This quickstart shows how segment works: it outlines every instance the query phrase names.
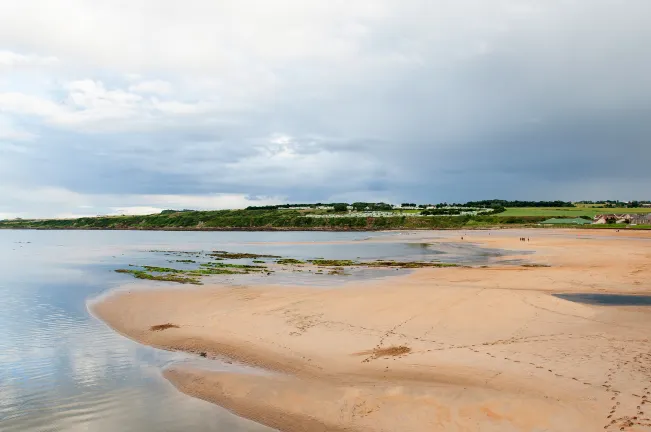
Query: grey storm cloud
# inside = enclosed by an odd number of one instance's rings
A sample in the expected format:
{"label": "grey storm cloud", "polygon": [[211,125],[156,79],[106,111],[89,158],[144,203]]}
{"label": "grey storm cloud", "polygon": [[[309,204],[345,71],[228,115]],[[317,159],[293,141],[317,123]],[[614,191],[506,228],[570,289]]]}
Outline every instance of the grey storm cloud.
{"label": "grey storm cloud", "polygon": [[[28,0],[0,5],[0,12],[10,24],[0,30],[0,215],[65,215],[188,206],[206,208],[286,201],[371,200],[458,201],[489,198],[553,199],[646,198],[651,180],[651,47],[651,3],[643,0],[616,2],[605,0],[481,0],[313,2],[283,0],[273,4],[260,1],[136,1],[140,7],[126,10],[116,4],[100,10],[81,0],[68,0],[70,8],[53,8],[51,1]],[[65,10],[73,10],[89,25],[70,22]]]}

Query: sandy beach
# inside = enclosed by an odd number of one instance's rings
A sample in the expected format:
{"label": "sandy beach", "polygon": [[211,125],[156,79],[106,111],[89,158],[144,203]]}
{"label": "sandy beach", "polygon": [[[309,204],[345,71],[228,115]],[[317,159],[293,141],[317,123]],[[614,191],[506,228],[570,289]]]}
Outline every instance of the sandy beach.
{"label": "sandy beach", "polygon": [[[282,431],[651,431],[651,308],[588,305],[556,298],[553,293],[604,293],[651,294],[651,233],[575,230],[420,232],[370,241],[461,242],[515,251],[509,258],[522,258],[541,267],[493,266],[486,268],[421,268],[405,276],[354,282],[330,288],[279,286],[213,286],[148,289],[122,288],[91,305],[93,312],[119,333],[149,346],[226,358],[262,369],[260,374],[228,373],[177,367],[165,370],[163,375],[184,393],[219,404],[237,414]],[[170,324],[166,330],[152,331],[152,326]]]}

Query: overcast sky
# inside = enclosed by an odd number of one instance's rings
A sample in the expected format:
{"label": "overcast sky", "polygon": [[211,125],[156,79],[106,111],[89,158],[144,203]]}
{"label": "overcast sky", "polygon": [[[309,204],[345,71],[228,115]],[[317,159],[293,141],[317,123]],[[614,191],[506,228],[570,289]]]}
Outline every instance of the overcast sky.
{"label": "overcast sky", "polygon": [[149,213],[168,208],[213,209],[282,202],[348,201],[433,202],[496,198],[511,199],[651,199],[651,0],[105,0],[19,0],[0,3],[0,218]]}

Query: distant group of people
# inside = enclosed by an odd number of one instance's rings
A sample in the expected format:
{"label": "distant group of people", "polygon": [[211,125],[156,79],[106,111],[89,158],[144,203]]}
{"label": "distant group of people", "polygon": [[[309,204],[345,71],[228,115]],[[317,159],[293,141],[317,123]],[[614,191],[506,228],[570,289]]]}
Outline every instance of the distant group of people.
{"label": "distant group of people", "polygon": [[520,241],[526,242],[530,241],[529,238],[522,237],[521,236]]}

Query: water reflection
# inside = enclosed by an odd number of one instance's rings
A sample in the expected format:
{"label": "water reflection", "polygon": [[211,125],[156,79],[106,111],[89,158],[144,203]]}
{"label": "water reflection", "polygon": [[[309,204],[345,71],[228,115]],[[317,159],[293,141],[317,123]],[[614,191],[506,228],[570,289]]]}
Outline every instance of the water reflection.
{"label": "water reflection", "polygon": [[[196,361],[180,353],[172,353],[141,346],[116,334],[88,314],[85,303],[87,298],[122,282],[111,270],[111,262],[125,262],[130,258],[128,248],[115,247],[117,242],[131,243],[123,232],[116,236],[85,236],[81,233],[70,233],[69,243],[57,233],[2,231],[0,235],[0,392],[0,430],[4,432],[22,431],[177,431],[182,430],[205,431],[264,431],[269,429],[235,416],[211,404],[185,396],[177,391],[160,376],[161,367],[171,363]],[[100,251],[104,249],[120,258],[105,257]],[[18,239],[31,239],[32,243],[15,243]],[[102,237],[104,244],[95,240]],[[223,368],[234,367],[224,363]]]}

